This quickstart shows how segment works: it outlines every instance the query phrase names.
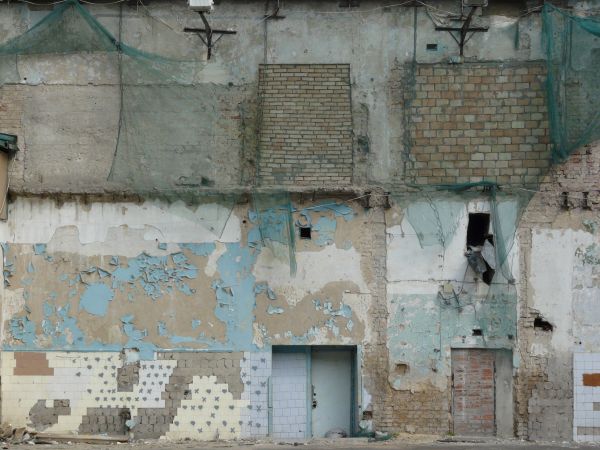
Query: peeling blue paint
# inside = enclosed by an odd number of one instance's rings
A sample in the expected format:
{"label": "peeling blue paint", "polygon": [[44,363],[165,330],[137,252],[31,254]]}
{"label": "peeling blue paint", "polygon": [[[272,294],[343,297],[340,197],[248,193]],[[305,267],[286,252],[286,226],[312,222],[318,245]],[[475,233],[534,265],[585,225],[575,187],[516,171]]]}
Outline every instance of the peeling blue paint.
{"label": "peeling blue paint", "polygon": [[310,212],[328,212],[332,211],[336,217],[342,217],[345,221],[349,221],[353,220],[356,214],[352,208],[348,205],[344,203],[334,203],[330,201],[323,201],[321,204],[300,210],[300,215],[305,215]]}
{"label": "peeling blue paint", "polygon": [[194,329],[198,328],[201,324],[202,323],[201,320],[197,319],[193,320],[192,319],[191,327],[192,325],[192,329]]}
{"label": "peeling blue paint", "polygon": [[147,336],[147,330],[137,330],[133,324],[134,316],[130,314],[121,317],[121,321],[123,326],[123,331],[129,339],[125,347],[139,350],[140,358],[147,360],[154,359],[154,353],[156,349],[155,345],[149,342],[145,342],[144,340]]}
{"label": "peeling blue paint", "polygon": [[33,273],[35,272],[35,268],[32,262],[29,262],[27,269],[28,274],[29,273]]}
{"label": "peeling blue paint", "polygon": [[237,350],[252,350],[256,347],[252,344],[253,338],[253,329],[255,301],[255,278],[251,272],[256,260],[258,252],[250,248],[242,247],[240,243],[227,243],[226,252],[217,260],[217,266],[220,277],[213,285],[217,296],[217,305],[215,309],[215,314],[219,320],[223,321],[226,325],[227,346]]}
{"label": "peeling blue paint", "polygon": [[[397,295],[390,300],[393,306],[388,327],[388,345],[391,360],[399,362],[411,361],[411,376],[430,376],[432,368],[442,371],[443,353],[452,347],[459,347],[474,344],[467,341],[477,339],[477,347],[499,349],[510,349],[514,346],[510,338],[516,336],[516,294],[509,285],[492,287],[493,291],[485,298],[477,302],[475,298],[464,297],[460,302],[465,306],[459,307],[453,304],[446,304],[436,295],[415,294]],[[472,329],[480,328],[484,337],[472,337]],[[402,381],[399,377],[395,386],[399,388]]]}
{"label": "peeling blue paint", "polygon": [[114,292],[109,287],[102,283],[96,283],[88,285],[80,299],[79,305],[79,309],[84,310],[92,315],[101,316],[105,316],[108,309],[108,304],[114,299]]}
{"label": "peeling blue paint", "polygon": [[170,255],[175,267],[169,265],[168,256],[154,257],[143,253],[137,257],[129,259],[126,267],[119,267],[113,271],[112,275],[113,279],[113,288],[119,287],[120,283],[125,283],[134,284],[138,281],[148,296],[155,300],[159,299],[163,294],[163,289],[167,290],[169,284],[174,283],[178,290],[187,295],[193,295],[193,291],[182,279],[193,279],[197,277],[198,271],[197,267],[189,262],[186,256],[182,253],[177,253]]}
{"label": "peeling blue paint", "polygon": [[190,250],[194,255],[199,256],[208,256],[214,252],[217,246],[213,243],[181,243],[177,245],[181,248]]}
{"label": "peeling blue paint", "polygon": [[275,300],[278,298],[277,297],[274,291],[269,287],[267,283],[257,283],[255,286],[254,290],[255,294],[257,294],[266,293],[267,297],[271,300]]}
{"label": "peeling blue paint", "polygon": [[28,316],[21,317],[13,318],[8,322],[10,323],[11,333],[12,337],[17,340],[28,346],[33,346],[36,339],[36,327],[35,323],[31,322]]}
{"label": "peeling blue paint", "polygon": [[34,254],[37,255],[43,255],[45,252],[46,254],[46,248],[47,248],[46,244],[40,243],[38,243],[33,245]]}
{"label": "peeling blue paint", "polygon": [[163,250],[167,250],[167,244],[165,243],[158,243],[158,249]]}
{"label": "peeling blue paint", "polygon": [[323,246],[330,245],[334,243],[336,227],[337,227],[337,220],[325,217],[321,217],[317,222],[312,228],[317,234],[316,238],[312,240],[318,245]]}

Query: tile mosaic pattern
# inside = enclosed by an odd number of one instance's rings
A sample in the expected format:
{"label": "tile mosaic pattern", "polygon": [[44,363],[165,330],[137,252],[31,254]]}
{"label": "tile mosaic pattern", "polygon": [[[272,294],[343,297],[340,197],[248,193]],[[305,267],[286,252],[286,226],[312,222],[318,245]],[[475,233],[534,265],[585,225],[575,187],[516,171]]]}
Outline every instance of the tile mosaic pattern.
{"label": "tile mosaic pattern", "polygon": [[241,362],[241,376],[244,387],[242,395],[242,399],[248,402],[246,408],[242,410],[242,436],[248,438],[255,438],[267,436],[268,432],[268,411],[269,389],[269,379],[271,375],[271,352],[255,352],[257,353],[246,352]]}
{"label": "tile mosaic pattern", "polygon": [[574,407],[573,430],[573,440],[580,442],[600,442],[600,353],[574,353],[573,365]]}
{"label": "tile mosaic pattern", "polygon": [[[43,427],[45,432],[58,433],[94,433],[124,434],[128,431],[124,424],[129,420],[135,437],[152,437],[189,438],[201,440],[245,438],[267,436],[268,430],[269,378],[271,374],[271,353],[214,353],[198,352],[158,353],[155,360],[142,360],[136,363],[136,370],[125,370],[122,355],[118,352],[58,352],[36,353],[2,352],[0,364],[0,374],[2,378],[2,419],[16,426]],[[33,361],[33,369],[23,372],[29,360]]]}

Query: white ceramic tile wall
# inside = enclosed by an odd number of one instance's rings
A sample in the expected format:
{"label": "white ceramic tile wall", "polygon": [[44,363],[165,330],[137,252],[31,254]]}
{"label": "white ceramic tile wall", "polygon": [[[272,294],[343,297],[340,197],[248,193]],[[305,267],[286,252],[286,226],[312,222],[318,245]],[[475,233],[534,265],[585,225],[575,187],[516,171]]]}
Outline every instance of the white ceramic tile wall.
{"label": "white ceramic tile wall", "polygon": [[218,382],[216,376],[194,376],[190,389],[192,393],[192,398],[182,400],[181,406],[177,409],[177,414],[166,435],[169,439],[182,439],[187,438],[203,440],[216,440],[221,439],[230,440],[238,438],[242,424],[241,417],[241,412],[248,405],[248,400],[235,400],[225,384]]}
{"label": "white ceramic tile wall", "polygon": [[2,420],[17,426],[29,426],[29,410],[39,400],[69,399],[71,414],[58,417],[58,422],[45,430],[46,432],[65,433],[77,430],[89,407],[129,408],[133,417],[137,415],[137,408],[164,408],[165,404],[162,394],[177,362],[172,360],[162,360],[141,361],[139,383],[135,385],[133,392],[118,392],[116,374],[123,363],[118,352],[107,352],[81,353],[75,352],[46,352],[49,367],[54,369],[54,376],[16,376],[12,374],[16,364],[13,352],[2,352],[0,374],[2,378]]}
{"label": "white ceramic tile wall", "polygon": [[573,429],[573,440],[580,442],[600,442],[600,410],[594,411],[594,402],[600,407],[600,387],[583,386],[583,374],[600,374],[600,353],[575,353],[573,363],[574,408]]}
{"label": "white ceramic tile wall", "polygon": [[273,409],[272,436],[276,438],[305,438],[307,433],[307,358],[305,353],[273,353],[272,369]]}

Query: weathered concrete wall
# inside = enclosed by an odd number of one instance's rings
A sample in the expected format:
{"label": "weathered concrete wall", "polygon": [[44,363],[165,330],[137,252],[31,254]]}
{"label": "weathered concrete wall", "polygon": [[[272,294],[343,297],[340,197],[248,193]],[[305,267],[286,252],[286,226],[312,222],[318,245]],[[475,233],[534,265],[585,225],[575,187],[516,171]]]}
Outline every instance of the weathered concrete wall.
{"label": "weathered concrete wall", "polygon": [[[284,20],[264,20],[264,2],[221,2],[210,17],[213,27],[236,29],[239,34],[222,38],[216,46],[211,60],[199,65],[196,76],[197,85],[194,101],[198,106],[191,115],[178,117],[179,124],[167,133],[155,116],[143,118],[153,123],[139,137],[135,151],[117,151],[113,176],[107,181],[113,162],[120,105],[118,65],[114,56],[82,55],[19,58],[17,83],[30,85],[21,99],[1,98],[2,104],[14,122],[3,125],[19,135],[21,152],[13,164],[11,185],[14,191],[92,191],[132,189],[184,190],[193,187],[231,187],[255,178],[257,121],[256,102],[258,67],[260,63],[299,64],[341,63],[350,65],[354,130],[354,181],[358,184],[395,181],[403,174],[407,149],[403,95],[410,86],[410,66],[414,63],[440,63],[445,67],[450,56],[457,54],[457,46],[447,32],[435,32],[433,18],[444,20],[445,11],[454,11],[456,2],[435,2],[436,9],[389,7],[378,1],[363,2],[360,8],[343,9],[335,2],[289,2],[281,12]],[[109,31],[133,47],[174,58],[203,60],[206,50],[196,36],[181,32],[185,26],[199,26],[198,15],[188,10],[184,2],[154,2],[147,7],[89,6],[90,10]],[[488,33],[478,33],[465,46],[466,57],[476,61],[533,60],[540,59],[539,17],[535,14],[524,17],[490,16],[476,19],[491,26]],[[1,5],[0,41],[21,34],[37,22],[48,11],[30,11],[25,4]],[[140,95],[149,114],[161,108],[160,96]],[[437,51],[426,50],[431,43],[437,44]],[[183,92],[179,101],[191,101]],[[517,30],[521,44],[514,45]]]}
{"label": "weathered concrete wall", "polygon": [[[593,352],[597,347],[597,307],[594,300],[598,294],[598,260],[597,249],[600,244],[598,229],[600,222],[598,197],[600,190],[598,182],[600,147],[596,144],[580,150],[564,164],[555,168],[543,181],[539,193],[535,194],[527,209],[519,231],[523,249],[522,272],[529,282],[522,284],[520,311],[519,344],[521,365],[518,378],[517,403],[519,435],[533,439],[573,439],[573,372],[572,361],[574,352]],[[553,328],[548,328],[541,320],[548,322]]]}
{"label": "weathered concrete wall", "polygon": [[[470,213],[491,213],[489,198],[450,196],[431,193],[420,200],[413,198],[402,204],[400,200],[387,214],[387,281],[387,296],[389,315],[387,330],[388,359],[388,403],[394,406],[387,423],[403,431],[445,433],[451,431],[451,349],[478,348],[513,350],[517,332],[517,299],[518,273],[513,283],[507,283],[498,272],[490,286],[486,285],[469,265],[465,256],[467,227]],[[516,212],[519,206],[512,198],[498,201],[498,211],[505,217],[514,217],[503,225],[512,224],[512,233],[516,228]],[[509,266],[517,268],[518,246],[515,242],[509,255]],[[506,226],[496,240],[506,239],[511,233],[510,226]],[[499,381],[511,383],[511,371]],[[510,415],[507,421],[511,422],[512,410],[498,410]],[[506,423],[506,417],[500,417],[499,422]],[[489,233],[494,234],[493,225]]]}
{"label": "weathered concrete wall", "polygon": [[[304,206],[297,204],[293,223],[312,223],[312,237],[296,244],[297,275],[291,276],[289,262],[279,257],[283,241],[265,245],[254,216],[246,204],[208,203],[193,207],[178,203],[84,202],[73,200],[58,205],[52,199],[20,198],[11,205],[9,221],[2,226],[4,263],[2,326],[3,420],[51,431],[123,432],[123,415],[130,414],[137,436],[167,436],[212,439],[217,431],[221,437],[255,436],[267,433],[266,401],[271,344],[360,345],[366,358],[378,341],[377,324],[372,317],[372,286],[381,285],[373,273],[371,236],[375,216],[355,203],[348,204],[330,199]],[[209,425],[190,426],[189,408],[201,406],[204,390],[218,390],[214,401],[204,407],[216,409],[219,421],[230,425]],[[376,373],[365,365],[362,376],[365,399],[371,394]],[[254,375],[254,355],[265,367]],[[34,378],[39,380],[34,389],[25,388]],[[257,417],[247,410],[258,407]],[[267,226],[279,227],[276,219]],[[57,410],[54,400],[62,402]]]}

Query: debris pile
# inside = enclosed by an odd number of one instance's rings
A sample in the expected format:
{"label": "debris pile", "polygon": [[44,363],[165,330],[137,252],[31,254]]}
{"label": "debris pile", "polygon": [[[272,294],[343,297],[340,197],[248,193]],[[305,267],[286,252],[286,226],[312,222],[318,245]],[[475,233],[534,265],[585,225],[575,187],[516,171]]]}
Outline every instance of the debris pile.
{"label": "debris pile", "polygon": [[8,448],[8,444],[35,443],[36,433],[28,430],[24,427],[14,427],[10,424],[6,423],[2,423],[0,426],[0,439],[2,448]]}

